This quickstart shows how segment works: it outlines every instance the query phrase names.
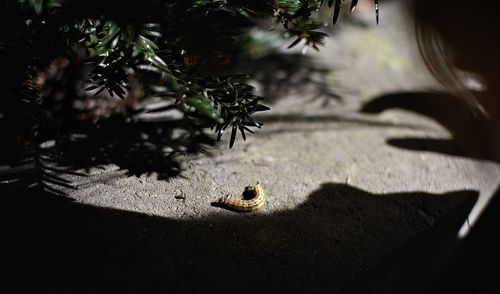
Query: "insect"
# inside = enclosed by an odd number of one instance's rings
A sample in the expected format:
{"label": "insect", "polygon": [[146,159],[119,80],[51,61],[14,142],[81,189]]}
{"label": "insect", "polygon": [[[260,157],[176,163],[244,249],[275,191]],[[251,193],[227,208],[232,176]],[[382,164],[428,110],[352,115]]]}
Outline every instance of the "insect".
{"label": "insect", "polygon": [[220,206],[235,210],[244,212],[257,210],[259,208],[265,203],[266,197],[264,191],[261,187],[259,181],[254,185],[245,187],[245,191],[243,193],[243,198],[238,198],[230,196],[223,197],[218,200],[217,204]]}

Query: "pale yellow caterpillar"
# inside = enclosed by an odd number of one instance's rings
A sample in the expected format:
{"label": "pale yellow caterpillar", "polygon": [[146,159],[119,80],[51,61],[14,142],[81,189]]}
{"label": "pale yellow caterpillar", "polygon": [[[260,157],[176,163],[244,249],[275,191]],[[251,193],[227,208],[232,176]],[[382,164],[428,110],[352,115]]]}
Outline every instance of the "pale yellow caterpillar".
{"label": "pale yellow caterpillar", "polygon": [[218,200],[218,205],[231,209],[244,212],[257,210],[259,208],[265,203],[266,197],[264,191],[258,181],[255,185],[246,187],[243,196],[247,196],[248,199],[240,198],[229,196],[223,197]]}

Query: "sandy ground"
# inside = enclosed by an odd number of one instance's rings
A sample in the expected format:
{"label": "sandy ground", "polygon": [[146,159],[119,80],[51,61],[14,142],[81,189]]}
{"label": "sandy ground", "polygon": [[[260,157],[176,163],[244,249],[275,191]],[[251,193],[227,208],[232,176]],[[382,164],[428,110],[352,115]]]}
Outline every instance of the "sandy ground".
{"label": "sandy ground", "polygon": [[[334,292],[342,290],[360,277],[372,272],[412,242],[426,243],[425,234],[442,232],[450,240],[455,238],[476,198],[485,203],[498,184],[500,166],[486,159],[469,156],[454,144],[454,131],[424,110],[441,107],[423,93],[438,87],[421,64],[411,30],[411,22],[397,3],[389,2],[381,8],[381,23],[377,26],[362,26],[346,21],[330,32],[332,36],[320,52],[309,52],[317,66],[330,68],[326,83],[342,98],[312,97],[311,86],[293,85],[285,95],[268,100],[272,110],[258,117],[266,125],[258,132],[229,150],[225,141],[210,153],[183,158],[181,176],[162,181],[155,173],[132,178],[116,167],[95,168],[87,178],[74,177],[80,188],[70,193],[70,199],[54,197],[15,197],[15,191],[1,199],[13,225],[8,230],[7,250],[22,252],[12,266],[11,274],[29,281],[18,287],[43,288],[56,292],[93,292],[97,290],[159,290],[169,292],[271,292],[290,290],[301,292]],[[256,212],[242,214],[213,206],[210,203],[227,194],[240,195],[244,187],[259,181],[268,195],[268,203]],[[461,118],[459,103],[447,105],[452,117]],[[422,96],[426,102],[425,108],[411,107],[420,103]],[[416,104],[400,103],[405,99],[414,99]],[[444,142],[445,148],[434,148],[436,142]]]}

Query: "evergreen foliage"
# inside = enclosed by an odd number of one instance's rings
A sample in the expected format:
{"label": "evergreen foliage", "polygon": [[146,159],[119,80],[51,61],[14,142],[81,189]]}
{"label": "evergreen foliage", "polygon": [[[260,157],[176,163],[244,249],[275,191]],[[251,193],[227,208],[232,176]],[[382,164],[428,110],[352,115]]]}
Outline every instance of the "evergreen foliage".
{"label": "evergreen foliage", "polygon": [[[44,172],[51,166],[44,161],[64,158],[69,171],[71,167],[87,167],[112,162],[129,169],[135,160],[163,166],[168,174],[179,170],[172,160],[179,153],[198,152],[213,142],[206,129],[214,129],[218,141],[226,130],[230,130],[229,148],[233,146],[238,133],[246,140],[246,135],[262,125],[253,118],[253,114],[269,109],[256,94],[253,87],[245,83],[246,76],[228,74],[228,69],[236,63],[244,52],[246,32],[263,20],[271,18],[281,27],[276,30],[294,38],[289,47],[295,46],[304,40],[305,45],[317,49],[326,35],[318,30],[322,25],[313,19],[313,14],[322,4],[323,0],[193,0],[171,1],[152,0],[134,1],[102,0],[7,0],[0,3],[0,59],[3,80],[0,89],[0,131],[3,137],[0,149],[0,162],[10,166],[24,164],[31,167],[27,173],[39,175],[38,184],[50,182],[50,173]],[[334,23],[339,9],[339,5],[334,11]],[[330,8],[334,1],[328,1]]]}

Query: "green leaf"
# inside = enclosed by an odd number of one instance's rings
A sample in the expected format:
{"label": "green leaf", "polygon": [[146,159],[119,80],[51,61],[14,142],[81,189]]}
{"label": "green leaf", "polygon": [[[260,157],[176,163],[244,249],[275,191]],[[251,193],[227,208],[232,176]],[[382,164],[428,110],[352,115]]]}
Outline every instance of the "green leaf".
{"label": "green leaf", "polygon": [[143,43],[146,48],[154,50],[159,50],[159,48],[157,44],[156,44],[151,40],[141,35],[142,36],[139,36],[140,39]]}
{"label": "green leaf", "polygon": [[243,140],[246,141],[245,127],[243,125],[239,125],[238,127],[241,133]]}
{"label": "green leaf", "polygon": [[216,108],[213,107],[213,104],[211,100],[206,97],[202,95],[198,95],[198,96],[189,97],[184,100],[186,104],[193,107],[195,111],[196,112],[216,122],[220,121],[220,117],[218,116]]}
{"label": "green leaf", "polygon": [[236,123],[234,126],[233,124],[231,135],[229,146],[230,150],[234,144],[237,132],[237,128],[238,130]]}
{"label": "green leaf", "polygon": [[295,46],[303,39],[300,38],[298,38],[292,42],[287,48],[289,49]]}

